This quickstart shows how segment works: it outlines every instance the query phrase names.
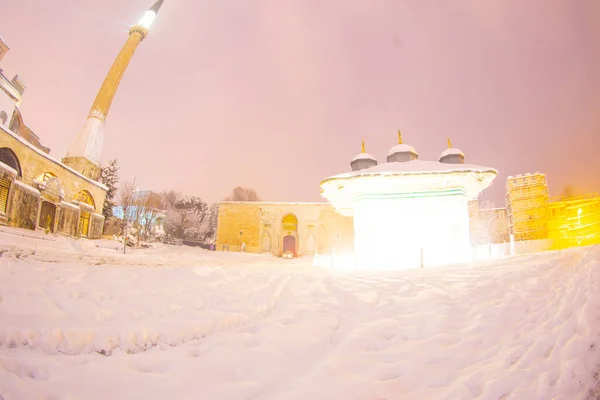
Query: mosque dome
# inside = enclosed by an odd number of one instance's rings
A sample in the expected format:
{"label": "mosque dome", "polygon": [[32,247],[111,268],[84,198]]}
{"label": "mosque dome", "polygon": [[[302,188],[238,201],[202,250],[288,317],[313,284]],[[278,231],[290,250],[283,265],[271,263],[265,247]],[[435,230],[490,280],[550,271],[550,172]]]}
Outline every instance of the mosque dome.
{"label": "mosque dome", "polygon": [[439,158],[439,163],[458,164],[464,164],[465,154],[459,149],[452,147],[450,139],[448,139],[448,148],[444,150],[441,154]]}
{"label": "mosque dome", "polygon": [[365,147],[364,140],[362,143],[361,153],[354,157],[350,164],[351,164],[352,171],[357,171],[375,166],[378,164],[378,163],[374,156],[366,152]]}
{"label": "mosque dome", "polygon": [[390,149],[387,158],[387,162],[405,162],[414,160],[418,159],[418,154],[414,147],[403,143],[402,136],[400,131],[398,131],[398,143]]}

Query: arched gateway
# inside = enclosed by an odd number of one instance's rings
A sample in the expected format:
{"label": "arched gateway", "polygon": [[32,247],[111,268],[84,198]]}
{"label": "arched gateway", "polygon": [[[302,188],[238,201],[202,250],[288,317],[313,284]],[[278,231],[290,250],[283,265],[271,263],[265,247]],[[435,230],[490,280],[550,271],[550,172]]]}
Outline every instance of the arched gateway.
{"label": "arched gateway", "polygon": [[298,246],[297,239],[298,220],[295,215],[290,213],[286,215],[282,218],[282,228],[283,238],[282,249],[282,253],[291,252],[295,258],[297,255]]}

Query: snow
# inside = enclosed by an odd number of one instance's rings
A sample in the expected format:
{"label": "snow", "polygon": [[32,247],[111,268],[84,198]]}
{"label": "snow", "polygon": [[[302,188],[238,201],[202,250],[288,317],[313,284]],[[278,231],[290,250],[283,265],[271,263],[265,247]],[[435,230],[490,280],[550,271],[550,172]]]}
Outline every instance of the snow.
{"label": "snow", "polygon": [[392,272],[349,273],[309,266],[311,259],[284,260],[265,255],[208,251],[180,246],[162,246],[120,254],[118,242],[77,240],[21,230],[0,233],[0,399],[28,399],[382,399],[582,399],[596,389],[600,326],[600,247],[541,253],[481,264]]}
{"label": "snow", "polygon": [[441,154],[439,158],[441,159],[442,158],[449,155],[460,155],[464,157],[464,153],[459,149],[455,148],[447,148],[449,149],[445,149]]}
{"label": "snow", "polygon": [[107,186],[101,183],[89,178],[85,176],[79,172],[63,164],[48,154],[45,153],[21,137],[11,131],[0,125],[0,130],[7,134],[39,155],[56,164],[62,168],[68,171],[89,183],[102,189],[107,190]]}
{"label": "snow", "polygon": [[16,185],[32,193],[37,196],[40,196],[40,191],[35,188],[31,186],[26,184],[23,182],[19,180],[15,180],[14,183]]}
{"label": "snow", "polygon": [[18,175],[18,172],[13,168],[7,165],[2,162],[0,162],[0,168],[6,171],[10,174],[14,176]]}
{"label": "snow", "polygon": [[391,155],[397,153],[413,153],[417,155],[419,155],[418,154],[414,147],[406,144],[401,143],[394,146],[389,150],[388,155]]}
{"label": "snow", "polygon": [[333,176],[325,180],[350,178],[358,176],[373,175],[403,175],[436,174],[463,172],[491,173],[497,176],[497,172],[495,169],[483,166],[468,164],[455,164],[441,163],[438,161],[429,161],[416,159],[412,161],[383,163],[363,170],[344,173]]}
{"label": "snow", "polygon": [[366,153],[360,153],[354,157],[352,161],[361,160],[363,159],[374,160],[376,161],[376,158],[372,155],[368,153],[364,152]]}

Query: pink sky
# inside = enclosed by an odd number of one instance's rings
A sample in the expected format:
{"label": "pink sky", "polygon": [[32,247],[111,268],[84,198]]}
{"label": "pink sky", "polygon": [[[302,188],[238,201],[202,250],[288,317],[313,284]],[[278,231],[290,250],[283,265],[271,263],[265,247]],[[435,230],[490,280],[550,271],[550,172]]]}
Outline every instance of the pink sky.
{"label": "pink sky", "polygon": [[[500,175],[484,196],[503,206],[504,182],[508,175],[539,171],[547,174],[552,195],[558,195],[566,184],[573,184],[583,192],[600,191],[600,25],[596,23],[600,8],[598,0],[348,0],[308,1],[224,0],[218,1],[166,0],[147,38],[138,49],[124,77],[108,117],[105,134],[104,161],[117,157],[121,165],[121,179],[137,178],[139,185],[152,190],[176,189],[212,201],[225,197],[236,184],[255,188],[265,201],[320,201],[319,180],[350,169],[349,162],[360,149],[361,138],[366,141],[367,150],[383,162],[389,148],[396,143],[396,129],[401,129],[406,142],[416,147],[422,159],[437,159],[448,138],[466,154],[467,162],[498,168]],[[1,1],[4,14],[0,34],[12,48],[0,65],[9,78],[18,72],[27,85],[22,108],[25,123],[36,132],[55,157],[61,157],[81,127],[108,69],[127,37],[127,30],[152,4],[153,0],[59,0],[44,2],[37,0]]]}

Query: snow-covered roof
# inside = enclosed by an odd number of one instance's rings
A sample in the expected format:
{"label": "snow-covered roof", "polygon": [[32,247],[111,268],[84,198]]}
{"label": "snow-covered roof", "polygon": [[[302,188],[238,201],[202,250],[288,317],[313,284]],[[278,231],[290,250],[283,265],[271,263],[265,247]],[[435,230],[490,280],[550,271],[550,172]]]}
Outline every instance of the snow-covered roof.
{"label": "snow-covered roof", "polygon": [[388,155],[391,155],[397,153],[407,153],[405,152],[413,153],[418,155],[418,154],[414,147],[411,146],[406,144],[401,143],[394,146],[389,150]]}
{"label": "snow-covered roof", "polygon": [[17,186],[21,187],[21,188],[30,192],[39,197],[40,196],[40,192],[35,188],[29,185],[28,185],[21,181],[17,180],[15,180],[14,183]]}
{"label": "snow-covered roof", "polygon": [[459,149],[455,148],[447,148],[441,153],[440,158],[440,159],[446,156],[451,155],[460,155],[464,157],[464,153]]}
{"label": "snow-covered roof", "polygon": [[376,160],[376,158],[372,155],[368,153],[364,152],[366,153],[360,153],[356,156],[354,157],[352,161],[360,160],[365,159]]}
{"label": "snow-covered roof", "polygon": [[358,171],[354,171],[337,175],[327,178],[321,182],[321,195],[329,200],[334,207],[344,215],[353,215],[354,199],[364,195],[388,196],[398,194],[420,192],[432,192],[448,190],[462,190],[471,199],[476,197],[479,193],[490,185],[497,175],[497,170],[488,167],[466,164],[449,164],[436,161],[413,160],[405,162],[394,162],[381,164]]}
{"label": "snow-covered roof", "polygon": [[89,178],[81,173],[55,159],[50,155],[45,153],[18,135],[0,125],[0,130],[7,134],[44,158],[59,166],[89,183],[100,188],[104,190],[108,190],[107,186],[99,182]]}
{"label": "snow-covered roof", "polygon": [[18,175],[18,171],[11,167],[1,162],[0,163],[0,169],[2,169],[10,173],[11,175],[16,176]]}
{"label": "snow-covered roof", "polygon": [[497,174],[495,169],[487,167],[469,164],[453,164],[441,163],[437,161],[415,160],[404,162],[398,162],[384,163],[368,168],[359,171],[355,171],[344,173],[327,178],[324,181],[336,179],[343,179],[361,176],[376,175],[407,175],[430,174],[436,173],[441,174],[455,172],[490,172]]}

